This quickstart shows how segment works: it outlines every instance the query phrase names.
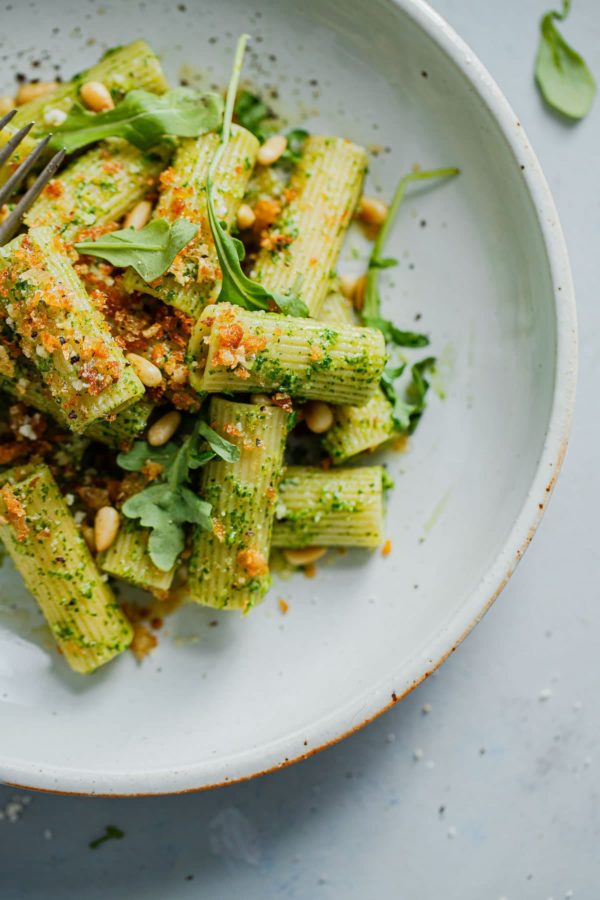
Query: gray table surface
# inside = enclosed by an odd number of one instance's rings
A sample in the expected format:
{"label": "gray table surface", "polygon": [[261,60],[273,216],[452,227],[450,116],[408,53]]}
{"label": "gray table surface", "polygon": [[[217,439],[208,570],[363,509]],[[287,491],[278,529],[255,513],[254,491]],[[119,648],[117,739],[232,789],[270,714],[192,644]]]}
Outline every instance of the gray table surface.
{"label": "gray table surface", "polygon": [[[392,711],[355,736],[311,760],[260,780],[216,791],[179,797],[131,800],[85,799],[32,795],[17,822],[0,821],[0,897],[4,900],[119,900],[141,898],[311,898],[443,900],[595,900],[600,896],[599,701],[598,630],[600,619],[596,515],[600,497],[596,467],[599,444],[600,326],[597,268],[600,228],[600,99],[587,121],[570,128],[543,109],[531,80],[539,19],[547,0],[436,0],[436,8],[454,25],[495,76],[524,123],[553,189],[569,245],[578,297],[581,341],[580,382],[573,434],[564,470],[545,521],[523,563],[490,613],[441,671]],[[564,32],[600,73],[600,8],[595,0],[577,0]],[[92,851],[87,844],[111,823],[123,829],[125,837]],[[0,809],[27,795],[0,787]]]}

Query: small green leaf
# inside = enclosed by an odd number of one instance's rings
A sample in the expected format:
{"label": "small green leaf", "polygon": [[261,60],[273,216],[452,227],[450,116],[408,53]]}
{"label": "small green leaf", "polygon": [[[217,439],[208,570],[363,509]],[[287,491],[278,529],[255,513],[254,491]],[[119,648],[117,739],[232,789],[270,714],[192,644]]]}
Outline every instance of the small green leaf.
{"label": "small green leaf", "polygon": [[199,433],[206,441],[217,456],[229,463],[237,462],[240,457],[240,450],[238,446],[226,440],[215,431],[204,421],[200,421],[198,428]]}
{"label": "small green leaf", "polygon": [[368,266],[369,269],[383,269],[393,267],[399,264],[397,258],[377,258],[372,256],[369,261]]}
{"label": "small green leaf", "polygon": [[163,523],[160,527],[156,527],[151,531],[148,541],[148,552],[152,561],[157,568],[166,572],[170,571],[174,565],[179,555],[185,547],[185,532],[181,526],[170,520]]}
{"label": "small green leaf", "polygon": [[218,130],[221,124],[223,108],[222,99],[218,94],[210,93],[203,94],[189,88],[180,88],[158,95],[142,90],[131,90],[113,109],[99,113],[90,112],[78,103],[74,104],[63,124],[56,128],[50,146],[54,149],[64,148],[69,154],[85,146],[110,137],[121,137],[142,150],[148,150],[157,144],[163,136],[195,137],[208,132]]}
{"label": "small green leaf", "polygon": [[555,25],[555,20],[564,21],[570,10],[570,0],[563,0],[562,11],[551,11],[543,16],[540,26],[540,38],[535,66],[535,77],[539,88],[546,102],[553,108],[566,116],[576,120],[583,118],[590,110],[596,91],[596,84],[592,74],[582,57],[566,42]]}
{"label": "small green leaf", "polygon": [[105,834],[88,843],[91,849],[95,849],[107,841],[115,839],[122,839],[125,834],[120,828],[110,825],[106,826]]}
{"label": "small green leaf", "polygon": [[241,91],[237,98],[234,109],[234,114],[237,122],[243,127],[255,135],[261,142],[265,140],[268,135],[268,130],[265,125],[265,122],[272,117],[271,112],[259,96],[255,95],[248,91]]}
{"label": "small green leaf", "polygon": [[425,334],[402,330],[389,320],[378,317],[371,318],[367,317],[363,317],[363,324],[370,327],[379,329],[384,335],[386,342],[402,347],[421,348],[429,345],[429,338]]}
{"label": "small green leaf", "polygon": [[287,167],[295,165],[300,161],[305,141],[309,137],[309,132],[304,129],[294,129],[287,133],[286,137],[287,141],[287,145],[285,150],[275,165],[285,164]]}
{"label": "small green leaf", "polygon": [[159,447],[154,447],[143,441],[136,441],[128,452],[120,452],[117,456],[117,464],[122,468],[128,471],[139,471],[149,462],[156,462],[167,467],[172,460],[176,449],[175,445],[171,442]]}
{"label": "small green leaf", "polygon": [[86,241],[75,244],[75,249],[80,253],[100,257],[119,267],[132,267],[148,284],[168,271],[176,256],[193,238],[197,234],[198,226],[185,219],[178,219],[170,225],[165,219],[155,219],[139,230],[129,228],[105,234],[94,241]]}
{"label": "small green leaf", "polygon": [[243,259],[243,246],[240,241],[230,235],[218,219],[215,211],[212,192],[213,188],[213,176],[229,141],[235,98],[240,77],[244,54],[248,36],[243,34],[238,41],[231,78],[228,89],[220,141],[210,165],[206,180],[207,206],[208,218],[222,274],[222,283],[217,302],[228,302],[252,310],[269,310],[271,302],[277,305],[284,314],[307,317],[310,312],[299,295],[292,290],[288,293],[278,294],[269,291],[246,276],[240,264]]}
{"label": "small green leaf", "polygon": [[392,414],[396,430],[409,434],[413,433],[426,407],[426,396],[430,386],[425,374],[434,369],[436,361],[434,357],[428,357],[412,365],[411,371],[411,380],[402,395],[396,387],[395,382],[406,370],[406,363],[396,367],[386,367],[381,380],[381,388],[393,407]]}

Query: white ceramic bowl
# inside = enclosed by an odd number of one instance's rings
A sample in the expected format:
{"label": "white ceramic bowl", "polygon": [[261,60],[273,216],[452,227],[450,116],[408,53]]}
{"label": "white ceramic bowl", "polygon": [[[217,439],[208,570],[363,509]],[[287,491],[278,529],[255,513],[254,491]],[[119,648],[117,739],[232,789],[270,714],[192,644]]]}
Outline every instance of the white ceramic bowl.
{"label": "white ceramic bowl", "polygon": [[[315,581],[299,576],[276,585],[265,604],[247,617],[187,608],[169,621],[159,647],[140,668],[129,653],[88,680],[71,674],[46,644],[33,603],[7,564],[2,570],[2,611],[0,615],[0,778],[20,785],[69,792],[128,794],[182,791],[242,779],[304,757],[358,728],[405,695],[447,657],[496,598],[531,539],[553,487],[565,449],[574,394],[576,359],[575,310],[567,255],[551,196],[520,124],[484,68],[451,29],[422,1],[258,0],[250,11],[245,0],[186,0],[185,9],[159,1],[89,4],[67,0],[46,5],[39,0],[39,15],[21,3],[3,13],[2,51],[13,62],[2,76],[9,90],[15,73],[41,58],[38,77],[49,77],[56,62],[66,75],[92,61],[103,47],[145,36],[160,53],[174,78],[183,60],[208,72],[208,81],[226,82],[236,34],[247,29],[258,38],[247,73],[259,87],[276,87],[291,121],[308,112],[309,127],[344,134],[361,143],[392,148],[372,161],[371,183],[389,195],[399,175],[418,162],[424,167],[458,164],[464,172],[458,181],[408,199],[389,251],[402,259],[385,289],[395,318],[410,325],[418,312],[440,358],[448,398],[434,398],[407,456],[391,455],[390,466],[398,481],[389,508],[390,557],[353,555],[321,568]],[[285,618],[277,608],[278,595],[291,605]],[[33,20],[38,48],[31,53]]]}

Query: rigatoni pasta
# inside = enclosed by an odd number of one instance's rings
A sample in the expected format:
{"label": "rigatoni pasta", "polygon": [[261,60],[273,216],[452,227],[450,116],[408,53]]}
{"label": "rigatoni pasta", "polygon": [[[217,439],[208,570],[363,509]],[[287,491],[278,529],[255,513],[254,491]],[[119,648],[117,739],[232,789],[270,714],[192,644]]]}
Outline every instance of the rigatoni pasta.
{"label": "rigatoni pasta", "polygon": [[214,429],[240,448],[240,458],[237,463],[211,462],[204,468],[201,483],[201,495],[211,503],[214,511],[212,531],[197,531],[193,539],[188,578],[189,600],[209,606],[247,611],[264,597],[271,580],[268,562],[272,526],[290,414],[275,406],[246,404],[215,398],[210,403],[209,419]]}
{"label": "rigatoni pasta", "polygon": [[41,609],[64,657],[73,670],[82,674],[91,672],[126,649],[132,638],[132,630],[116,601],[112,592],[97,568],[49,469],[45,465],[25,471],[4,474],[0,491],[0,538]]}
{"label": "rigatoni pasta", "polygon": [[[182,140],[171,167],[163,172],[158,202],[153,217],[172,221],[182,217],[199,225],[197,235],[178,256],[166,274],[148,285],[131,269],[127,274],[125,282],[129,290],[138,290],[152,295],[192,316],[198,316],[208,300],[215,297],[215,289],[220,277],[218,261],[207,218],[206,181],[209,166],[218,144],[218,136],[212,132],[199,138]],[[214,178],[214,185],[219,217],[230,227],[235,220],[237,211],[245,192],[256,158],[258,142],[254,135],[242,128],[236,126]]]}
{"label": "rigatoni pasta", "polygon": [[285,316],[273,313],[251,312],[226,303],[206,308],[197,325],[190,345],[191,365],[191,382],[197,390],[211,393],[221,391],[230,392],[284,391],[294,397],[360,405],[366,403],[376,390],[385,364],[386,354],[382,333],[375,329],[322,324],[310,319]]}
{"label": "rigatoni pasta", "polygon": [[311,546],[327,546],[376,548],[383,541],[384,505],[383,468],[378,466],[329,470],[305,466],[288,466],[280,483],[272,540],[273,546],[281,548],[301,548]]}
{"label": "rigatoni pasta", "polygon": [[[364,406],[338,405],[334,406],[334,424],[323,437],[323,446],[335,464],[340,464],[357,455],[378,448],[393,437],[395,430],[392,405],[379,387]],[[327,297],[319,316],[322,321],[336,323],[356,324],[356,317],[350,303],[341,294],[333,292]]]}
{"label": "rigatoni pasta", "polygon": [[299,284],[302,297],[312,316],[318,317],[319,310],[329,290],[342,243],[358,201],[367,164],[365,149],[343,139],[331,136],[309,136],[305,141],[300,160],[292,174],[287,195],[289,199],[279,216],[263,237],[262,248],[253,266],[252,275],[261,284],[270,289],[282,293]]}
{"label": "rigatoni pasta", "polygon": [[61,408],[74,431],[82,431],[95,421],[129,406],[144,395],[144,387],[111,335],[78,279],[60,242],[49,228],[41,227],[15,239],[0,251],[0,299],[6,322],[17,337],[24,354],[37,368],[56,402]]}

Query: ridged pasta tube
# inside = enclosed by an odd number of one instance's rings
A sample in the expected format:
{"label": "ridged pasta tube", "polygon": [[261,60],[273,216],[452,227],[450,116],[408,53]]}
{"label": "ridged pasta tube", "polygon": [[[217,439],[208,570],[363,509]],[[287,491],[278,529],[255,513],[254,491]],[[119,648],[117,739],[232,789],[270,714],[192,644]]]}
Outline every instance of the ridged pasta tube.
{"label": "ridged pasta tube", "polygon": [[305,142],[300,161],[293,171],[286,195],[291,198],[263,241],[264,247],[258,256],[251,274],[253,278],[270,290],[283,293],[295,286],[300,276],[300,294],[312,316],[317,317],[321,306],[331,287],[331,280],[344,237],[359,199],[367,163],[366,150],[342,138],[325,136],[309,136]]}
{"label": "ridged pasta tube", "polygon": [[143,589],[159,594],[166,591],[170,588],[174,574],[174,568],[168,572],[161,571],[152,563],[147,550],[149,529],[143,528],[137,523],[128,519],[124,519],[116,539],[109,549],[98,556],[97,562],[101,569],[105,572]]}
{"label": "ridged pasta tube", "polygon": [[34,148],[40,136],[53,130],[52,119],[54,111],[67,112],[78,97],[80,86],[89,81],[99,81],[107,87],[116,103],[131,89],[142,89],[162,95],[169,87],[158,58],[145,41],[139,40],[128,45],[107,51],[97,64],[77,74],[70,80],[61,85],[52,93],[31,101],[19,107],[11,123],[0,132],[0,147],[4,146],[20,127],[33,121],[36,127],[24,140],[13,154],[9,162],[0,173],[0,185]]}
{"label": "ridged pasta tube", "polygon": [[57,236],[49,228],[37,228],[14,240],[0,251],[0,304],[7,324],[15,333],[25,356],[36,366],[56,403],[61,407],[72,431],[82,431],[98,420],[117,413],[145,395],[144,387],[108,330],[101,315],[91,302]]}
{"label": "ridged pasta tube", "polygon": [[[206,180],[209,167],[221,137],[214,132],[195,139],[182,139],[172,166],[161,175],[162,189],[153,215],[171,221],[183,217],[199,226],[198,234],[177,256],[168,273],[150,284],[145,283],[132,269],[126,273],[125,284],[128,290],[137,290],[151,295],[192,316],[198,316],[209,299],[215,296],[221,273],[207,215]],[[254,165],[259,144],[255,136],[243,128],[234,126],[223,156],[213,178],[214,200],[219,219],[231,227],[244,195]]]}
{"label": "ridged pasta tube", "polygon": [[372,548],[376,547],[383,541],[384,510],[383,497],[383,470],[380,466],[325,470],[316,467],[288,466],[281,481],[273,529],[272,546],[283,548],[299,548],[311,546],[350,546]]}
{"label": "ridged pasta tube", "polygon": [[276,406],[258,406],[213,398],[210,405],[209,422],[215,430],[240,448],[240,460],[234,464],[215,459],[203,468],[201,494],[213,507],[213,532],[199,531],[195,534],[192,555],[189,562],[189,599],[211,607],[247,610],[262,599],[271,582],[268,563],[272,524],[288,426],[288,413]]}
{"label": "ridged pasta tube", "polygon": [[[0,346],[0,389],[22,403],[52,417],[65,428],[71,427],[69,421],[62,408],[56,403],[35,367],[22,355],[12,360],[1,343]],[[116,448],[130,444],[146,427],[154,405],[148,400],[144,398],[115,415],[113,419],[99,420],[87,428],[84,433],[89,438]]]}
{"label": "ridged pasta tube", "polygon": [[284,391],[297,398],[318,399],[332,403],[365,404],[376,390],[384,367],[386,356],[383,336],[379,330],[342,325],[326,325],[310,319],[284,316],[275,313],[253,312],[228,304],[218,304],[207,307],[196,326],[190,343],[191,369],[191,384],[200,392],[231,392]]}
{"label": "ridged pasta tube", "polygon": [[28,227],[47,226],[58,232],[66,242],[74,242],[82,231],[117,221],[152,189],[168,158],[171,146],[166,142],[151,151],[142,151],[122,139],[110,139],[93,148],[74,160],[54,179],[50,182],[24,218]]}
{"label": "ridged pasta tube", "polygon": [[[370,399],[361,407],[345,405],[333,406],[334,424],[323,437],[322,444],[334,463],[339,464],[361,453],[375,449],[389,440],[395,433],[392,405],[379,387]],[[341,294],[333,293],[327,297],[319,316],[320,320],[333,323],[356,324],[356,318],[349,302]]]}
{"label": "ridged pasta tube", "polygon": [[10,471],[3,476],[3,486],[0,490],[0,510],[3,522],[0,526],[0,537],[29,590],[38,602],[62,654],[72,669],[80,673],[91,672],[126,649],[132,638],[132,629],[97,567],[48,467],[31,467],[29,473],[17,472],[17,480],[12,480]]}

